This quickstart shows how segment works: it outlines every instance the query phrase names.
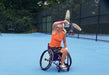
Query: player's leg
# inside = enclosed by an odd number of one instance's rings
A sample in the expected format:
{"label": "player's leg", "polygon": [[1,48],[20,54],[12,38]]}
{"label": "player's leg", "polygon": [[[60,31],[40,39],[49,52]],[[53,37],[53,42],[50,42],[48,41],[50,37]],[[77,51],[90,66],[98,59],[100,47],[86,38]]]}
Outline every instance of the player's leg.
{"label": "player's leg", "polygon": [[59,51],[62,53],[61,64],[62,68],[65,69],[66,69],[66,67],[64,63],[65,59],[67,55],[68,54],[69,54],[68,50],[64,48],[63,48]]}

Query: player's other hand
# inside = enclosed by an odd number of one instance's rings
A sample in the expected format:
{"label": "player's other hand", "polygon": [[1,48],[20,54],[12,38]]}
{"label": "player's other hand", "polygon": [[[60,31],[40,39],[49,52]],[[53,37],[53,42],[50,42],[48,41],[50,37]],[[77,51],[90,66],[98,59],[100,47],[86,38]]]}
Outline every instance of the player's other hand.
{"label": "player's other hand", "polygon": [[83,30],[79,27],[80,26],[74,23],[72,23],[73,27],[80,31],[81,31]]}

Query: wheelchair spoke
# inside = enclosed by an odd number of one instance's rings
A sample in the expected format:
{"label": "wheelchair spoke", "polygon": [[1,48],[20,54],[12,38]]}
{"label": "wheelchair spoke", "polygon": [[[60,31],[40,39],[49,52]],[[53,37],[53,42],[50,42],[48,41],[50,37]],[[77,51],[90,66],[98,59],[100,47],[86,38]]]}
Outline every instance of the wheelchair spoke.
{"label": "wheelchair spoke", "polygon": [[49,59],[45,58],[45,61],[52,61]]}

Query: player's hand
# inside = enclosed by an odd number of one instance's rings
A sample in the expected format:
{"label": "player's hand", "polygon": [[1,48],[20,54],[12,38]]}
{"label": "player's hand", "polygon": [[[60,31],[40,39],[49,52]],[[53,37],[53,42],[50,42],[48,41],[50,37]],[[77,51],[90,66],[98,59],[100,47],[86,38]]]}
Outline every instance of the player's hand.
{"label": "player's hand", "polygon": [[64,20],[64,23],[69,24],[71,24],[66,20]]}

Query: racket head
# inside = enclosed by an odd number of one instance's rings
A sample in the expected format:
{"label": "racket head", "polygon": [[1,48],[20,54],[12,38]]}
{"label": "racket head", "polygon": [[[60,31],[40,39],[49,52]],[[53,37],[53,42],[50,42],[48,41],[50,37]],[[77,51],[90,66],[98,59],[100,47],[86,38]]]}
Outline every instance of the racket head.
{"label": "racket head", "polygon": [[67,10],[65,16],[65,20],[68,20],[70,23],[70,10]]}
{"label": "racket head", "polygon": [[[68,8],[65,14],[65,20],[69,21],[70,23],[70,10]],[[70,26],[66,24],[65,25],[64,23],[64,27],[67,28]]]}

